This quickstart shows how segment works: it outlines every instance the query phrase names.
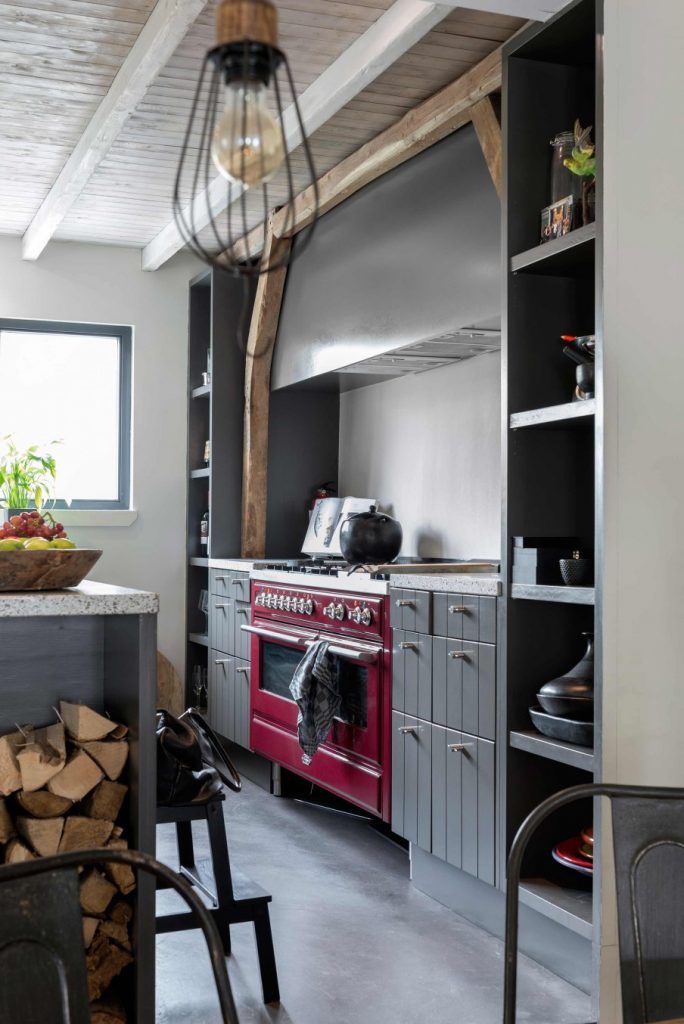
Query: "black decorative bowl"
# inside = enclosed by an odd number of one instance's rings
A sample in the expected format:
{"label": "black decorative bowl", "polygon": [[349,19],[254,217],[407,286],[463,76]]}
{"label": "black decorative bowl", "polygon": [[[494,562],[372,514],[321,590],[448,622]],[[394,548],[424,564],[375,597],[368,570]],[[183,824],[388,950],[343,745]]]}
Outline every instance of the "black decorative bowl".
{"label": "black decorative bowl", "polygon": [[535,728],[542,734],[550,738],[577,744],[582,746],[593,747],[594,728],[593,722],[574,719],[568,717],[548,714],[538,706],[534,706],[529,709],[530,717]]}
{"label": "black decorative bowl", "polygon": [[537,699],[543,711],[551,715],[569,716],[577,720],[590,721],[593,717],[594,704],[593,695],[589,696],[551,696],[540,691],[537,695]]}
{"label": "black decorative bowl", "polygon": [[588,558],[565,558],[559,560],[560,570],[561,576],[565,585],[570,586],[577,586],[590,585],[592,574],[592,560]]}

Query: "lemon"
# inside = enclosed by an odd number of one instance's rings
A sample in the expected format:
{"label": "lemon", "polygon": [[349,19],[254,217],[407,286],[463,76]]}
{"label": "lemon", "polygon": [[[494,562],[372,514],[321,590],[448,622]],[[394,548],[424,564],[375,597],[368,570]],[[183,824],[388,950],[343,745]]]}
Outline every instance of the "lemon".
{"label": "lemon", "polygon": [[48,549],[52,546],[50,541],[45,538],[32,538],[24,542],[24,548],[27,550],[37,550]]}
{"label": "lemon", "polygon": [[22,540],[9,537],[11,538],[3,538],[0,542],[0,551],[17,550],[23,548],[24,545]]}
{"label": "lemon", "polygon": [[72,541],[66,538],[56,538],[50,543],[50,547],[55,548],[68,549],[72,549],[76,547],[76,544]]}

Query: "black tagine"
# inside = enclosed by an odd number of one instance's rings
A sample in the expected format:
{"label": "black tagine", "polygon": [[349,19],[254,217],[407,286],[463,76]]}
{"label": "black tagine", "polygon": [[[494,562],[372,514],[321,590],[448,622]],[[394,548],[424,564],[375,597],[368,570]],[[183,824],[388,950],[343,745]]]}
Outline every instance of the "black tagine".
{"label": "black tagine", "polygon": [[401,525],[397,520],[383,513],[379,513],[374,505],[370,510],[352,515],[343,523],[340,532],[340,543],[342,554],[350,564],[367,564],[378,565],[393,561],[397,556],[401,548],[403,533]]}

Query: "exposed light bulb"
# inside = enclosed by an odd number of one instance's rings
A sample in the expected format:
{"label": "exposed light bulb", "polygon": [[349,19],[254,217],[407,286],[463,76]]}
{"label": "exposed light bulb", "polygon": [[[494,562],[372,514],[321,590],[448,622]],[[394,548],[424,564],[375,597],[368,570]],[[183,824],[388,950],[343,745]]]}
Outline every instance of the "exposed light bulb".
{"label": "exposed light bulb", "polygon": [[261,82],[230,82],[226,87],[224,114],[214,129],[211,150],[212,158],[219,173],[228,180],[248,188],[271,180],[281,165],[285,157],[281,129],[266,105],[266,88]]}

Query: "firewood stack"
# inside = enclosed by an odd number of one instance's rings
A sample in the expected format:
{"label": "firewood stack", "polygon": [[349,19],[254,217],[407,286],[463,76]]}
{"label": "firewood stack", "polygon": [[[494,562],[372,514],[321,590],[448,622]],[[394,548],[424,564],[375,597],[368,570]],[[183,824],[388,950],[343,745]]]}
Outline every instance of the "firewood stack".
{"label": "firewood stack", "polygon": [[[0,849],[5,863],[15,863],[64,852],[101,848],[128,849],[124,828],[117,822],[129,787],[120,781],[128,758],[127,726],[119,725],[84,705],[61,701],[58,722],[41,729],[26,725],[0,738]],[[99,869],[86,869],[81,873],[80,890],[92,1023],[97,1024],[123,1024],[127,1016],[108,991],[114,980],[133,961],[131,931],[133,915],[132,895],[136,884],[134,872],[126,865],[112,864]]]}

